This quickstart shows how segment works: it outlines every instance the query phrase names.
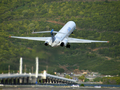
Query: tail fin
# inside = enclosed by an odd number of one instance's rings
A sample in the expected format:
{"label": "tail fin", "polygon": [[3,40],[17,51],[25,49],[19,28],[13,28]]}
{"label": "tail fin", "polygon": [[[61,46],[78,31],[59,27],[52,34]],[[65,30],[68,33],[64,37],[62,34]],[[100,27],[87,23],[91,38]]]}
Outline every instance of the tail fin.
{"label": "tail fin", "polygon": [[54,29],[52,29],[51,32],[52,41],[53,43],[55,39],[54,35],[53,31],[54,33]]}

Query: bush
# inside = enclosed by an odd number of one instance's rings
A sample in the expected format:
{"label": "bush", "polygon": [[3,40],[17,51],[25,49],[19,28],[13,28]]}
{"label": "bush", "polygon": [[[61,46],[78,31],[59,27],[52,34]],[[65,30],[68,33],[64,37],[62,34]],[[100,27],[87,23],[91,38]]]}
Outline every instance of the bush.
{"label": "bush", "polygon": [[84,86],[84,84],[79,85],[82,86]]}

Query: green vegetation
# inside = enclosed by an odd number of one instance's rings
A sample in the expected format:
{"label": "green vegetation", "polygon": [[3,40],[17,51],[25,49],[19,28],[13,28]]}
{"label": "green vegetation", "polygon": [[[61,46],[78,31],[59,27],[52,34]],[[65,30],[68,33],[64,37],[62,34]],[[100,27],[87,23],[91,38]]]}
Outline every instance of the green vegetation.
{"label": "green vegetation", "polygon": [[103,83],[106,84],[120,84],[120,77],[106,77],[108,78],[103,78]]}
{"label": "green vegetation", "polygon": [[103,78],[99,77],[97,77],[92,81],[97,82],[103,82]]}
{"label": "green vegetation", "polygon": [[85,76],[83,75],[81,76],[79,76],[78,79],[84,81],[85,80]]}
{"label": "green vegetation", "polygon": [[79,85],[82,86],[84,86],[84,84]]}
{"label": "green vegetation", "polygon": [[84,82],[88,82],[90,80],[84,77],[86,76],[84,75],[80,76],[79,75],[78,79]]}
{"label": "green vegetation", "polygon": [[71,79],[73,78],[68,75],[66,75],[65,78]]}
{"label": "green vegetation", "polygon": [[106,77],[100,78],[102,77],[98,77],[93,80],[96,82],[100,82],[100,81],[104,83],[102,84],[120,84],[120,77]]}
{"label": "green vegetation", "polygon": [[84,82],[89,82],[89,79],[85,78]]}
{"label": "green vegetation", "polygon": [[[66,66],[65,71],[69,70],[73,70],[79,67],[80,70],[86,70],[97,71],[103,74],[107,74],[116,75],[120,73],[120,31],[120,1],[97,1],[93,2],[89,0],[85,2],[74,0],[66,1],[68,0],[0,0],[0,73],[8,71],[8,65],[10,65],[11,71],[13,70],[17,73],[19,66],[19,58],[23,56],[23,65],[27,64],[27,71],[31,71],[31,66],[35,67],[35,57],[38,56],[39,58],[39,63],[40,71],[46,69],[46,66],[48,66],[48,71],[50,72],[59,71],[64,72],[64,68],[60,68],[60,66]],[[57,31],[68,21],[72,20],[76,22],[77,28],[71,36],[72,37],[99,40],[107,40],[111,43],[102,43],[80,44],[72,44],[70,49],[63,47],[59,47],[53,48],[44,46],[44,42],[33,41],[16,39],[9,38],[9,36],[30,36],[37,37],[50,36],[50,34],[33,34],[30,32],[36,31],[40,31],[49,30],[53,29]]]}

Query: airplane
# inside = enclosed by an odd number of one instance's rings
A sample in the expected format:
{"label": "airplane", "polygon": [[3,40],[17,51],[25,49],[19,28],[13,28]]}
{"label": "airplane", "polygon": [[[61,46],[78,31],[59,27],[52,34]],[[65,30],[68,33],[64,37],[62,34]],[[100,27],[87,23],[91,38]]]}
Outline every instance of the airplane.
{"label": "airplane", "polygon": [[[31,40],[44,41],[45,42],[44,45],[46,46],[50,45],[51,47],[55,47],[59,46],[63,47],[64,45],[66,48],[70,48],[70,43],[94,43],[99,42],[106,43],[107,42],[108,44],[109,41],[104,41],[92,40],[82,39],[72,38],[68,36],[72,33],[74,33],[72,32],[76,29],[76,25],[74,21],[68,21],[59,31],[58,33],[58,31],[54,31],[54,29],[50,30],[52,31],[47,31],[33,32],[31,33],[51,33],[51,37],[24,37],[12,36],[8,36],[12,38],[26,39]],[[56,33],[56,35],[53,34]]]}

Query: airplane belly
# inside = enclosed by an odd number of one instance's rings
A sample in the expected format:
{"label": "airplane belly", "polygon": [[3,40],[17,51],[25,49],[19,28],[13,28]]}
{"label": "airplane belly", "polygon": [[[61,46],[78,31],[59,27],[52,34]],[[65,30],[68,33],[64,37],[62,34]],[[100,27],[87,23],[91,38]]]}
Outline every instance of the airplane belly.
{"label": "airplane belly", "polygon": [[52,40],[50,40],[49,43],[49,45],[52,45]]}

